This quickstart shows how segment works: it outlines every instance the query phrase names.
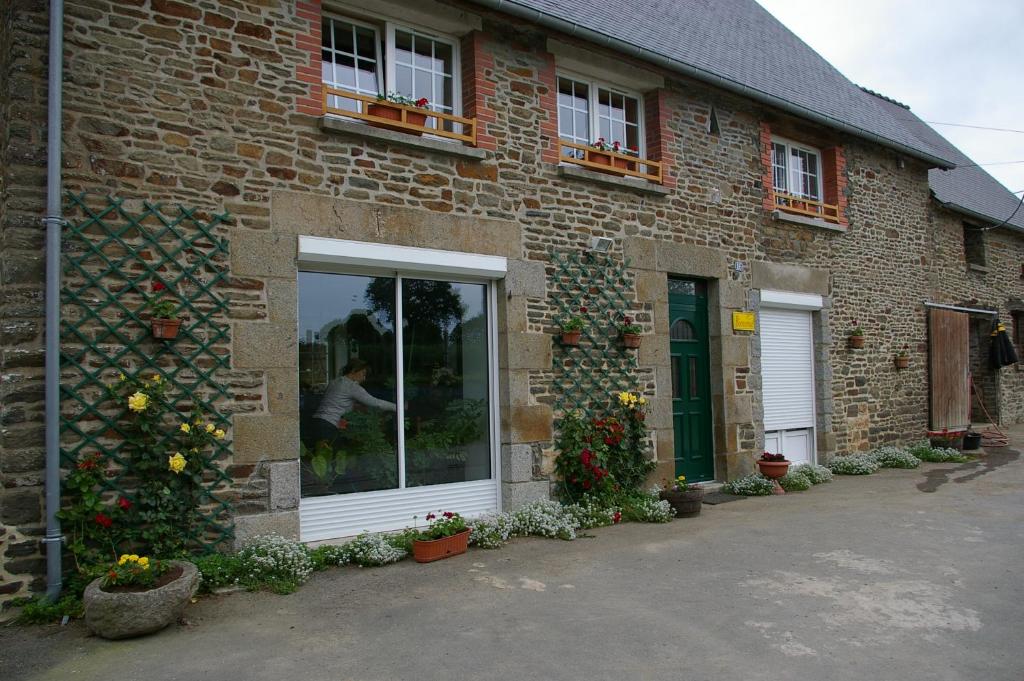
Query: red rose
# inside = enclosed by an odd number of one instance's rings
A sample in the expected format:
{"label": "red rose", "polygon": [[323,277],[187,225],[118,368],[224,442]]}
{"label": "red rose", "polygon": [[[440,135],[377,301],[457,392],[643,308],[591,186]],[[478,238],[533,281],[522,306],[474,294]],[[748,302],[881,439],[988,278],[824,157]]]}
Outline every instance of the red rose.
{"label": "red rose", "polygon": [[155,281],[152,286],[153,293],[162,291],[166,289],[166,287],[163,283],[159,281]]}
{"label": "red rose", "polygon": [[613,514],[613,523],[619,523],[621,520],[621,512],[617,511]]}
{"label": "red rose", "polygon": [[612,437],[606,437],[605,436],[604,441],[606,445],[611,445],[615,444]]}
{"label": "red rose", "polygon": [[582,313],[586,313],[588,312],[588,308],[585,306],[581,306],[578,310]]}
{"label": "red rose", "polygon": [[590,466],[592,459],[592,452],[588,449],[583,449],[580,455],[580,458],[584,466]]}
{"label": "red rose", "polygon": [[129,500],[121,496],[118,500],[118,505],[122,510],[127,510],[131,508],[132,504]]}
{"label": "red rose", "polygon": [[591,487],[591,482],[588,480],[584,480],[582,484],[583,488],[586,489],[590,489]]}
{"label": "red rose", "polygon": [[110,528],[113,524],[113,520],[109,517],[102,513],[97,513],[93,520],[102,527],[106,528]]}

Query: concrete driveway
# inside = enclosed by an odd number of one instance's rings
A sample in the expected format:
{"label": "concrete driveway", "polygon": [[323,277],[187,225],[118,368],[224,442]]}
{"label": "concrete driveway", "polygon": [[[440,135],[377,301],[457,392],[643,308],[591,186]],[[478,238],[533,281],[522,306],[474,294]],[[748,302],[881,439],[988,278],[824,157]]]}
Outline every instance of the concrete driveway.
{"label": "concrete driveway", "polygon": [[961,465],[926,464],[916,471],[885,470],[866,478],[848,478],[785,497],[749,499],[704,509],[701,517],[660,526],[631,524],[600,530],[574,542],[527,539],[497,551],[472,550],[464,556],[424,566],[411,562],[380,569],[339,569],[318,574],[295,595],[237,594],[201,600],[187,611],[188,625],[128,643],[89,638],[81,625],[6,629],[0,632],[0,676],[6,679],[270,680],[596,679],[872,681],[898,679],[1017,681],[1024,679],[1024,465],[1015,449],[990,450],[982,461]]}

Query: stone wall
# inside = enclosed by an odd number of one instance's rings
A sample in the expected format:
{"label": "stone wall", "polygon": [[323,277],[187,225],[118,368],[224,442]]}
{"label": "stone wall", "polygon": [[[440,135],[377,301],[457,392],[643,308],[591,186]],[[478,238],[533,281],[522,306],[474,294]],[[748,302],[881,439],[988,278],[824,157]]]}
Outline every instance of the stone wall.
{"label": "stone wall", "polygon": [[[986,264],[984,268],[972,267],[967,261],[964,246],[964,216],[934,205],[929,210],[932,257],[928,263],[929,297],[935,302],[997,311],[1012,338],[1012,313],[1024,311],[1024,277],[1022,271],[1024,260],[1024,234],[1004,228],[982,232]],[[982,333],[979,347],[972,352],[972,369],[975,373],[975,380],[983,392],[986,405],[993,418],[1003,424],[1017,423],[1024,420],[1024,371],[1019,364],[996,371],[987,366],[989,338]],[[974,421],[983,422],[985,417],[975,400]],[[976,324],[980,324],[984,332],[988,326],[988,319],[977,318]],[[1019,355],[1024,348],[1018,348]]]}
{"label": "stone wall", "polygon": [[[550,253],[583,250],[593,235],[613,238],[612,257],[628,261],[627,294],[647,335],[638,356],[637,382],[650,399],[661,476],[669,472],[673,447],[668,366],[667,276],[707,277],[711,294],[712,377],[717,471],[722,478],[745,472],[762,443],[756,335],[731,330],[731,311],[755,307],[757,288],[821,292],[831,305],[816,331],[820,389],[829,387],[834,400],[819,410],[819,456],[920,436],[926,421],[923,300],[929,294],[930,233],[926,168],[890,151],[772,113],[744,99],[651,68],[666,86],[645,100],[666,113],[660,132],[662,158],[674,157],[666,187],[648,187],[597,173],[573,172],[552,162],[556,153],[553,65],[545,34],[518,21],[481,11],[480,26],[463,36],[464,70],[485,80],[467,91],[481,120],[482,149],[456,148],[343,121],[324,124],[311,111],[311,85],[296,76],[309,73],[316,2],[237,1],[199,4],[162,0],[68,2],[64,132],[66,188],[230,213],[232,362],[234,474],[239,481],[269,479],[269,486],[253,484],[239,519],[239,535],[271,529],[293,534],[297,527],[296,234],[303,234],[506,255],[511,272],[499,289],[503,497],[514,502],[548,494],[552,460],[552,345],[557,311]],[[5,388],[16,398],[4,404],[4,441],[5,525],[9,532],[38,527],[41,453],[40,325],[42,179],[44,4],[19,2],[17,22],[26,43],[25,100],[15,100],[20,128],[11,138],[22,164],[12,167],[5,238],[4,284],[15,284],[20,297],[4,296]],[[773,220],[764,206],[761,123],[824,148],[843,148],[847,230],[833,230]],[[843,341],[855,318],[868,332],[867,349],[850,352]],[[906,342],[912,345],[911,369],[896,373],[891,356]],[[8,522],[8,499],[33,510]],[[714,106],[719,130],[709,132],[707,120]]]}
{"label": "stone wall", "polygon": [[46,62],[48,18],[45,0],[12,0],[0,9],[0,142],[0,292],[0,486],[0,595],[10,595],[43,587],[41,554],[43,469],[43,351],[44,229],[41,223],[45,208]]}

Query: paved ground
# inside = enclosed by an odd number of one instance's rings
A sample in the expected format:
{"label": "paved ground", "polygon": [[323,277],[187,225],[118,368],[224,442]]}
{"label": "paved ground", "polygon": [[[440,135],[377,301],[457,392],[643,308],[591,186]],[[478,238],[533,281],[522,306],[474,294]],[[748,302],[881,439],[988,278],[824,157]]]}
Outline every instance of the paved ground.
{"label": "paved ground", "polygon": [[188,610],[188,624],[145,639],[115,643],[88,637],[81,625],[0,630],[0,676],[4,679],[240,680],[287,679],[431,680],[436,679],[603,679],[875,681],[897,679],[1016,681],[1024,680],[1024,585],[1024,463],[1015,450],[993,450],[980,462],[961,465],[926,464],[919,471],[883,471],[867,478],[844,478],[804,493],[706,507],[701,517],[660,526],[627,525],[601,530],[575,542],[520,540],[499,551],[481,551],[426,566],[408,562],[382,569],[342,569],[319,574],[295,595],[238,594],[202,600]]}

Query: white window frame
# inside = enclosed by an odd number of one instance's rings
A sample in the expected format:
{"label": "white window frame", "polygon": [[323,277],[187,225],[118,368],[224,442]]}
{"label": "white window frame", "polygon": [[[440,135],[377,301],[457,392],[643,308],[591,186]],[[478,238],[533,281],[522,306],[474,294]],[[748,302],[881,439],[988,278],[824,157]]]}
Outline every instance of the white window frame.
{"label": "white window frame", "polygon": [[[783,155],[786,183],[786,187],[772,186],[775,191],[793,196],[802,199],[813,201],[824,202],[822,153],[820,149],[799,143],[783,137],[772,136],[772,152],[776,145],[784,147],[785,151]],[[794,190],[794,175],[797,171],[792,166],[790,159],[793,150],[795,150],[816,156],[817,162],[817,198],[804,194],[798,190]],[[776,181],[775,176],[775,164],[773,155],[772,180],[774,186]]]}
{"label": "white window frame", "polygon": [[[556,72],[556,115],[560,115],[561,109],[557,102],[558,87],[558,79],[563,78],[585,84],[588,88],[588,114],[589,136],[588,145],[597,140],[599,127],[598,98],[598,92],[602,89],[621,95],[635,99],[637,103],[638,158],[646,161],[646,140],[644,99],[642,94],[581,73],[559,68]],[[563,139],[560,132],[560,121],[556,121],[559,125],[559,139]],[[609,145],[616,140],[605,140]],[[624,144],[626,140],[618,140]]]}
{"label": "white window frame", "polygon": [[[457,38],[408,24],[395,22],[381,18],[377,23],[337,13],[329,13],[325,12],[323,16],[324,20],[339,21],[367,28],[374,29],[378,51],[377,62],[377,76],[381,94],[396,91],[396,64],[395,31],[400,30],[427,39],[446,44],[452,48],[452,98],[451,112],[446,112],[442,109],[435,109],[434,100],[430,100],[429,109],[458,116],[462,116],[462,84],[460,44]],[[345,90],[350,89],[340,84],[326,83],[332,87]]]}
{"label": "white window frame", "polygon": [[[330,15],[325,14],[323,18],[332,22],[337,21],[351,24],[366,29],[372,30],[374,34],[374,43],[378,51],[375,57],[376,76],[378,84],[384,83],[382,68],[382,56],[379,51],[381,44],[381,35],[378,27],[370,23],[360,21],[352,18]],[[362,94],[370,94],[356,90],[352,90],[339,82],[321,81],[334,88],[353,91]],[[333,31],[332,34],[332,46],[330,49],[331,53],[339,51],[333,46]],[[355,57],[357,63],[356,69],[358,72],[358,57]],[[323,71],[321,67],[321,78],[323,78]],[[321,42],[321,53],[324,48]]]}
{"label": "white window frame", "polygon": [[[301,497],[299,503],[301,541],[316,541],[351,536],[363,531],[391,531],[410,526],[414,521],[413,516],[437,507],[449,508],[469,517],[501,510],[500,412],[498,363],[497,284],[507,273],[507,258],[443,250],[370,243],[299,235],[297,266],[299,271],[394,277],[396,283],[395,334],[396,352],[402,352],[402,312],[401,281],[407,278],[444,280],[486,285],[488,356],[489,439],[491,476],[482,480],[409,487],[405,485],[405,428],[398,428],[399,486],[391,489],[314,497]],[[403,363],[396,364],[396,421],[404,423],[404,390]],[[380,517],[373,512],[378,507],[387,510]],[[354,524],[348,517],[362,518]]]}

